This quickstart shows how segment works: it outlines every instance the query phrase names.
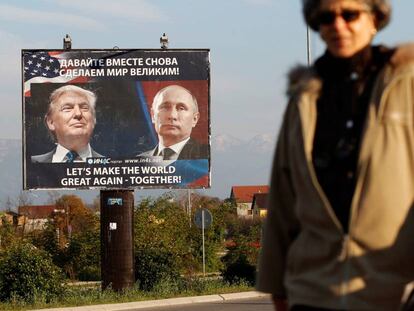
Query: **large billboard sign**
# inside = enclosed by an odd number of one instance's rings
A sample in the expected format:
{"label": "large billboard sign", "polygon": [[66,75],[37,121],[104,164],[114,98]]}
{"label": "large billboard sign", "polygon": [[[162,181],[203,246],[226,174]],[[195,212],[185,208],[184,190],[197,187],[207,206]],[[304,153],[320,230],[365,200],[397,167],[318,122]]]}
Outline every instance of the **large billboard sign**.
{"label": "large billboard sign", "polygon": [[23,170],[24,189],[121,189],[144,188],[210,188],[210,72],[209,49],[131,50],[83,50],[22,50],[23,102]]}

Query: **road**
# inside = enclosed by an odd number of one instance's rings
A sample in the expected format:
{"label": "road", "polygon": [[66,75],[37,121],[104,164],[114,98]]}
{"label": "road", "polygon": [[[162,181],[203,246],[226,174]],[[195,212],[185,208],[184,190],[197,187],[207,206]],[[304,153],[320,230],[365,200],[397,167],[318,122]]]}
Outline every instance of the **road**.
{"label": "road", "polygon": [[197,303],[195,304],[181,305],[162,307],[156,307],[140,309],[134,309],[134,311],[258,311],[256,310],[265,311],[274,311],[273,306],[269,297],[260,297],[258,298],[254,298],[233,300],[229,300],[221,302]]}

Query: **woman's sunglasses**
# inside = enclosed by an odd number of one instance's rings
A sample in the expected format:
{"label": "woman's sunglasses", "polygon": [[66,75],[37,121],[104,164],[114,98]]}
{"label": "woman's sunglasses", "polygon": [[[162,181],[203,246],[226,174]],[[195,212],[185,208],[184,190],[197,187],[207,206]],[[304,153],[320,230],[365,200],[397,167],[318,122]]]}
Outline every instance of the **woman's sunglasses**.
{"label": "woman's sunglasses", "polygon": [[331,11],[322,11],[317,15],[316,20],[319,25],[332,25],[335,21],[338,16],[340,16],[345,22],[349,23],[358,20],[361,14],[368,11],[364,10],[358,10],[346,9],[339,12]]}

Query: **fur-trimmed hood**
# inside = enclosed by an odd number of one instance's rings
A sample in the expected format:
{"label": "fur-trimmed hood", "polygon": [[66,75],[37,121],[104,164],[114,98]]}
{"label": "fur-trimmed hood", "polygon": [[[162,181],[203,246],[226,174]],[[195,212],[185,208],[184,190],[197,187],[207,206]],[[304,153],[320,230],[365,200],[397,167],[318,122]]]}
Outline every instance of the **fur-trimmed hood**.
{"label": "fur-trimmed hood", "polygon": [[408,43],[406,44],[400,45],[396,50],[391,59],[391,63],[392,65],[397,67],[404,64],[412,62],[414,62],[414,43]]}
{"label": "fur-trimmed hood", "polygon": [[[297,65],[291,69],[288,74],[288,86],[286,94],[290,97],[299,94],[305,91],[308,92],[317,92],[321,89],[322,83],[314,67],[309,67],[301,65]],[[406,43],[408,44],[403,44],[397,47],[393,55],[390,60],[390,64],[394,67],[398,67],[402,65],[407,64],[414,61],[414,43]]]}
{"label": "fur-trimmed hood", "polygon": [[288,86],[287,93],[288,97],[292,97],[297,94],[304,92],[316,92],[320,90],[322,83],[315,70],[314,67],[307,67],[302,65],[298,65],[291,69],[288,75]]}

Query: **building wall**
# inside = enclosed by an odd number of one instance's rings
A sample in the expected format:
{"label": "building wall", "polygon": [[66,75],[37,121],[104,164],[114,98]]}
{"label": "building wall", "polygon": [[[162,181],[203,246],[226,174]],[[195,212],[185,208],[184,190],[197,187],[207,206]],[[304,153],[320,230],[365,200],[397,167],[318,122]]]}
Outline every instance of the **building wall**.
{"label": "building wall", "polygon": [[36,230],[42,230],[44,229],[46,224],[47,224],[48,219],[27,219],[24,230],[26,232],[30,232]]}
{"label": "building wall", "polygon": [[248,218],[253,217],[252,204],[250,203],[237,203],[237,216],[239,217]]}
{"label": "building wall", "polygon": [[263,208],[254,208],[253,211],[253,218],[265,218],[267,215],[267,209]]}
{"label": "building wall", "polygon": [[265,218],[267,215],[267,209],[259,209],[259,215],[261,218]]}

